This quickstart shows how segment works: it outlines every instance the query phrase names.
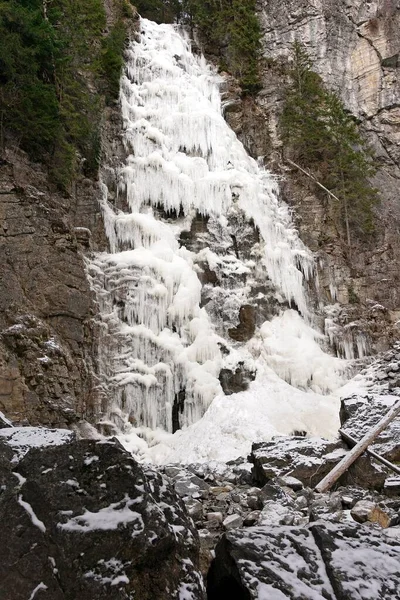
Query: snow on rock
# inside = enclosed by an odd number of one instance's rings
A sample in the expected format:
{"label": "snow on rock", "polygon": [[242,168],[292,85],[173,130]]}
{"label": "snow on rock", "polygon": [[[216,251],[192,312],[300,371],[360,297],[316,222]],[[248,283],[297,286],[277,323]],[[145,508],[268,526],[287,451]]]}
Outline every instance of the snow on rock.
{"label": "snow on rock", "polygon": [[[390,350],[378,356],[372,363],[349,382],[341,388],[341,402],[340,419],[343,430],[358,441],[363,435],[381,419],[398,400],[400,396],[400,343],[395,343]],[[377,438],[371,448],[391,461],[400,461],[400,419],[395,419]]]}
{"label": "snow on rock", "polygon": [[[383,395],[377,394],[371,395],[369,394],[365,396],[353,396],[342,399],[340,415],[343,430],[358,441],[382,418],[399,399],[399,395]],[[378,436],[370,448],[376,452],[382,455],[390,461],[400,461],[400,420],[397,418]]]}
{"label": "snow on rock", "polygon": [[[224,579],[228,578],[232,590],[246,589],[249,598],[283,600],[302,597],[311,600],[334,600],[335,598],[324,564],[321,559],[320,552],[310,531],[300,528],[259,526],[240,530],[230,531],[223,536],[216,549],[216,558],[212,564],[209,577],[208,592],[208,600],[216,600],[223,597]],[[241,597],[247,597],[242,593]]]}
{"label": "snow on rock", "polygon": [[4,428],[8,428],[13,427],[13,426],[10,420],[5,416],[3,412],[0,411],[0,429]]}
{"label": "snow on rock", "polygon": [[[259,484],[265,484],[270,480],[283,475],[293,476],[307,486],[314,487],[341,460],[348,450],[346,445],[340,441],[330,442],[321,438],[290,437],[275,437],[271,441],[253,444],[250,460],[254,463],[254,475]],[[342,477],[340,481],[343,482],[348,476],[350,481],[373,488],[379,488],[383,486],[387,472],[365,455],[358,460]]]}
{"label": "snow on rock", "polygon": [[50,429],[43,427],[9,427],[0,429],[0,441],[10,446],[14,452],[14,457],[13,462],[17,462],[32,448],[37,448],[51,446],[57,446],[70,443],[75,439],[75,433],[69,430],[63,429]]}
{"label": "snow on rock", "polygon": [[42,582],[40,582],[35,588],[30,595],[28,600],[34,600],[34,599],[39,591],[41,590],[45,591],[49,588]]}
{"label": "snow on rock", "polygon": [[[47,586],[46,595],[53,600],[76,598],[83,600],[124,600],[135,597],[145,600],[167,600],[179,596],[180,590],[190,590],[192,600],[204,600],[204,591],[199,572],[199,552],[197,531],[170,483],[162,475],[147,467],[142,467],[115,441],[80,440],[65,444],[33,447],[15,466],[6,455],[0,454],[0,527],[5,544],[0,546],[0,598],[28,598],[40,582]],[[25,479],[22,485],[11,469]],[[44,589],[37,596],[45,595]]]}
{"label": "snow on rock", "polygon": [[208,580],[208,600],[219,600],[228,586],[233,596],[263,600],[296,600],[301,597],[312,600],[392,600],[400,596],[400,545],[398,539],[384,536],[382,532],[351,524],[316,523],[306,528],[261,526],[227,532],[218,544]]}
{"label": "snow on rock", "polygon": [[37,527],[44,533],[46,532],[46,528],[43,522],[37,517],[30,504],[24,501],[21,494],[18,497],[18,502],[25,510],[28,514],[31,520],[33,525]]}
{"label": "snow on rock", "polygon": [[126,493],[124,499],[118,502],[112,503],[108,506],[96,512],[85,510],[82,515],[78,515],[70,519],[65,523],[60,523],[59,527],[66,531],[75,531],[84,533],[89,531],[102,530],[115,530],[121,525],[125,525],[129,523],[134,523],[132,526],[132,536],[136,535],[142,532],[144,528],[143,520],[140,514],[132,510],[131,506],[142,501],[141,497],[131,500]]}
{"label": "snow on rock", "polygon": [[311,526],[311,530],[322,554],[322,558],[329,569],[331,574],[331,579],[337,598],[351,598],[355,600],[392,600],[400,596],[400,540],[391,539],[380,531],[353,524],[345,525],[339,525],[331,523],[318,523]]}

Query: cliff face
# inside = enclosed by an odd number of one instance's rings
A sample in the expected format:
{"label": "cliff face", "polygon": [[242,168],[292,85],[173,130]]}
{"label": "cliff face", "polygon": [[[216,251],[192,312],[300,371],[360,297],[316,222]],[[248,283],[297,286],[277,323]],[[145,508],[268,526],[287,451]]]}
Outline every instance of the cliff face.
{"label": "cliff face", "polygon": [[[367,334],[372,352],[384,349],[398,333],[395,323],[400,319],[399,292],[400,254],[400,171],[399,40],[400,10],[397,3],[387,0],[373,2],[321,0],[310,2],[260,0],[257,5],[263,33],[262,90],[255,98],[243,98],[235,81],[228,78],[225,94],[227,119],[253,157],[264,156],[266,162],[279,177],[282,197],[293,207],[302,239],[318,257],[320,289],[312,291],[327,307],[337,337],[351,346],[357,334]],[[62,426],[100,414],[100,396],[96,379],[98,337],[95,322],[97,309],[86,278],[84,256],[90,249],[106,249],[106,244],[98,202],[102,190],[96,180],[78,177],[69,197],[56,192],[49,183],[45,169],[29,161],[24,153],[7,148],[0,165],[0,245],[3,258],[0,268],[0,409],[15,421]],[[281,65],[286,62],[295,38],[304,43],[324,81],[340,94],[347,107],[358,117],[375,151],[380,168],[375,179],[382,201],[377,211],[377,235],[368,243],[357,242],[349,258],[327,216],[325,200],[310,180],[285,163],[278,128],[286,78]],[[113,203],[118,203],[114,169],[122,160],[119,107],[114,107],[104,116],[103,145],[106,167],[103,173]],[[229,334],[234,340],[247,327],[252,335],[257,318],[262,319],[268,310],[258,305],[248,319],[249,306],[238,307],[238,326]],[[209,303],[208,289],[215,285],[214,272],[205,270],[202,274],[205,300]],[[105,3],[109,26],[114,20],[114,3],[110,0]],[[195,226],[184,244],[190,247],[199,243]],[[245,239],[234,253],[246,255]],[[237,245],[236,232],[232,243]]]}
{"label": "cliff face", "polygon": [[[400,224],[400,143],[399,132],[400,118],[399,97],[400,85],[399,38],[400,10],[398,3],[387,0],[373,2],[320,0],[309,2],[262,0],[257,3],[262,29],[262,90],[254,100],[240,101],[236,90],[232,89],[227,94],[231,101],[226,117],[253,155],[263,155],[273,171],[282,176],[281,190],[284,200],[293,206],[302,239],[319,257],[319,296],[328,306],[338,302],[342,306],[334,308],[337,336],[347,338],[351,322],[351,330],[367,333],[370,350],[380,350],[399,334],[395,324],[399,320]],[[346,106],[358,119],[376,155],[376,163],[379,168],[373,183],[378,188],[381,200],[377,213],[377,233],[368,243],[357,241],[350,255],[340,242],[337,234],[327,215],[326,200],[311,181],[287,164],[283,158],[286,153],[279,138],[278,121],[283,102],[286,76],[282,66],[286,64],[295,39],[304,44],[314,63],[314,67],[328,86],[339,94]]]}
{"label": "cliff face", "polygon": [[75,191],[71,197],[64,197],[50,188],[45,173],[40,166],[31,164],[23,154],[9,151],[1,165],[1,190],[0,201],[1,219],[0,242],[3,259],[0,266],[1,289],[0,294],[0,409],[16,421],[25,420],[32,424],[66,425],[94,410],[91,346],[94,337],[89,322],[94,310],[92,297],[86,277],[82,253],[90,244],[89,222],[96,219],[96,185],[91,180],[83,180],[76,184]]}
{"label": "cliff face", "polygon": [[[97,332],[96,319],[97,307],[86,276],[85,255],[93,249],[105,249],[107,245],[99,203],[101,188],[97,176],[85,177],[81,164],[68,193],[61,193],[51,181],[46,167],[31,160],[18,146],[15,139],[6,139],[0,161],[0,248],[2,259],[0,266],[0,409],[16,423],[35,425],[40,424],[59,427],[70,426],[82,419],[90,420],[100,413],[97,374]],[[102,107],[102,152],[105,162],[112,162],[110,158],[118,144],[118,135],[121,128],[119,105]],[[109,33],[119,14],[118,2],[107,0],[105,6],[107,25],[103,35]],[[87,81],[88,94],[102,93],[89,77]],[[133,18],[129,27],[136,26]]]}

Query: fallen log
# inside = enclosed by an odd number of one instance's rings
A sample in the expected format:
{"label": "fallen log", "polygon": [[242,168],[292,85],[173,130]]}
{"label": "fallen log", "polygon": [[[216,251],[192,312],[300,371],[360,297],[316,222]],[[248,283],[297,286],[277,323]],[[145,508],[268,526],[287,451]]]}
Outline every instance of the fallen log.
{"label": "fallen log", "polygon": [[322,493],[328,491],[331,487],[347,470],[354,462],[367,448],[373,441],[396,417],[400,412],[400,401],[398,401],[378,423],[363,437],[337,465],[333,468],[331,472],[326,475],[315,488],[316,491]]}
{"label": "fallen log", "polygon": [[[400,468],[389,461],[371,449],[367,448],[366,453],[376,460],[384,465],[395,473],[400,474]],[[349,434],[343,430],[339,428],[339,432],[344,441],[352,445],[351,447],[355,446],[358,442],[358,440],[354,438]]]}

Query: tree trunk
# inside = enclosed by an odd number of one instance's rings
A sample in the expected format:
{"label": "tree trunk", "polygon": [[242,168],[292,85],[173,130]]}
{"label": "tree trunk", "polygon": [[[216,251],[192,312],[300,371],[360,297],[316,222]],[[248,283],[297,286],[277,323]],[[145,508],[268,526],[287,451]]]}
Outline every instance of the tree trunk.
{"label": "tree trunk", "polygon": [[[394,472],[400,475],[400,467],[396,466],[386,459],[374,451],[367,448],[366,453],[376,460],[381,463]],[[350,435],[341,429],[338,430],[342,438],[352,447],[356,445],[358,441]]]}
{"label": "tree trunk", "polygon": [[374,440],[395,418],[400,412],[400,401],[398,401],[388,412],[355,446],[332,470],[315,488],[316,491],[322,493],[328,491],[333,484],[341,477],[353,463],[367,448]]}

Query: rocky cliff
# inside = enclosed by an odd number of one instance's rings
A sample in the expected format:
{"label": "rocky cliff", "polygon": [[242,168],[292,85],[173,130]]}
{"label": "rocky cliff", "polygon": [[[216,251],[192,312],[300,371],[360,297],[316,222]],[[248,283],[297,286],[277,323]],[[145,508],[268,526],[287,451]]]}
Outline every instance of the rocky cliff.
{"label": "rocky cliff", "polygon": [[[278,175],[282,197],[292,206],[302,239],[317,254],[318,287],[309,291],[326,307],[320,313],[320,326],[327,319],[329,332],[338,352],[357,356],[367,348],[372,352],[385,349],[398,334],[400,253],[399,242],[400,205],[399,190],[399,49],[398,30],[400,10],[396,3],[382,0],[374,2],[348,1],[278,2],[258,1],[257,9],[262,27],[262,90],[254,97],[242,97],[240,88],[233,78],[228,77],[225,91],[225,117],[251,154],[264,157],[264,162]],[[98,203],[102,191],[97,180],[78,176],[69,197],[57,192],[49,182],[45,168],[29,161],[22,151],[7,147],[1,163],[1,242],[4,258],[1,265],[0,320],[0,408],[14,420],[62,426],[71,424],[82,418],[90,419],[101,412],[102,391],[96,376],[98,347],[95,316],[97,309],[86,279],[84,255],[91,249],[106,249],[106,244]],[[292,42],[296,39],[304,43],[324,81],[340,94],[347,107],[357,116],[376,152],[379,169],[374,182],[380,191],[381,203],[377,210],[377,233],[373,240],[357,243],[350,260],[327,216],[325,200],[310,180],[284,161],[285,151],[279,138],[278,121],[284,95],[285,69]],[[247,341],[264,319],[276,312],[269,289],[260,289],[258,281],[242,304],[234,307],[237,314],[236,324],[228,330],[229,338],[237,342]],[[103,146],[106,166],[102,172],[113,204],[124,202],[118,195],[115,169],[124,155],[120,137],[121,125],[118,110],[109,109],[103,120]],[[230,226],[230,251],[238,257],[247,257],[259,237],[253,223],[244,224],[237,219]],[[205,219],[197,215],[189,232],[183,232],[181,243],[189,249],[201,249],[214,234]],[[211,307],[215,288],[221,277],[208,263],[199,261],[198,269],[203,285],[203,301]],[[225,391],[238,391],[251,374],[240,369],[233,378],[231,371],[221,374],[221,383]],[[113,22],[113,2],[106,2],[108,25]]]}
{"label": "rocky cliff", "polygon": [[[0,409],[17,423],[42,424],[59,427],[75,425],[81,418],[90,420],[99,414],[101,397],[97,375],[97,332],[94,318],[98,310],[86,276],[85,257],[92,249],[105,249],[107,245],[99,203],[101,192],[98,174],[86,177],[82,155],[73,180],[67,191],[60,191],[52,180],[46,165],[35,161],[20,148],[16,137],[11,134],[2,138],[2,151],[0,163],[0,246],[3,259],[0,266]],[[121,125],[118,102],[102,103],[100,120],[102,128],[102,155],[104,162],[112,166],[112,156],[118,154]],[[105,40],[120,14],[120,5],[112,0],[105,1],[106,28],[101,32]],[[85,80],[87,97],[105,92],[89,73]],[[127,20],[127,35],[131,35],[137,23],[135,17]]]}
{"label": "rocky cliff", "polygon": [[[398,336],[399,302],[399,226],[400,222],[399,169],[399,56],[400,44],[398,34],[400,11],[397,3],[384,0],[373,2],[316,0],[311,2],[261,1],[257,5],[262,28],[262,89],[254,99],[240,99],[240,90],[233,85],[227,88],[227,119],[250,152],[256,156],[263,155],[268,166],[279,175],[282,197],[294,208],[297,224],[304,242],[314,251],[319,259],[319,298],[327,305],[341,304],[330,311],[334,316],[337,339],[345,341],[350,332],[364,332],[368,338],[369,351],[379,351]],[[338,93],[348,109],[359,119],[360,124],[375,152],[378,171],[373,183],[379,190],[381,202],[376,212],[377,231],[375,237],[368,242],[358,242],[349,257],[327,215],[326,199],[313,182],[286,162],[287,149],[282,147],[278,124],[283,102],[288,61],[294,40],[304,44],[314,63],[314,68],[330,88]]]}

